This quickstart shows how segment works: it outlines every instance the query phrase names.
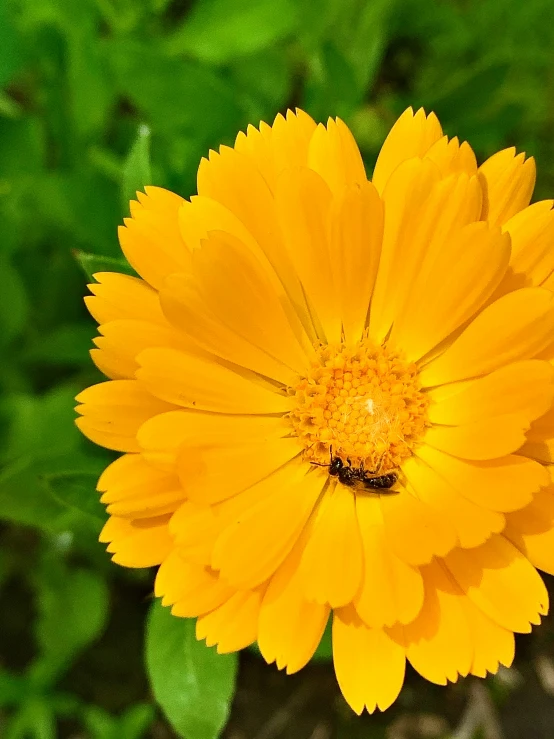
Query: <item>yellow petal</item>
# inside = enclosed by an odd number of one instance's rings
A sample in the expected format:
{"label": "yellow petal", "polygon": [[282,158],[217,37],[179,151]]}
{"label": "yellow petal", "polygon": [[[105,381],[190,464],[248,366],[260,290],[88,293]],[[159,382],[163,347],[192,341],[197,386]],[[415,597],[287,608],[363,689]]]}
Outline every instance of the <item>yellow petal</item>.
{"label": "yellow petal", "polygon": [[383,251],[376,290],[372,305],[372,321],[379,337],[385,337],[393,323],[397,330],[402,330],[403,321],[410,321],[414,310],[418,311],[432,299],[435,292],[440,292],[443,281],[449,278],[442,272],[437,276],[437,263],[447,263],[444,269],[451,270],[450,257],[452,243],[460,239],[460,231],[477,220],[481,211],[482,195],[477,177],[463,173],[451,175],[442,180],[438,166],[426,157],[423,162],[417,159],[403,164],[393,176],[383,196],[386,216]]}
{"label": "yellow petal", "polygon": [[215,503],[232,496],[259,482],[299,455],[303,450],[303,446],[296,437],[248,440],[237,438],[222,441],[220,436],[213,439],[197,440],[182,447],[178,456],[178,470],[182,486],[191,500],[201,503]]}
{"label": "yellow petal", "polygon": [[552,407],[532,423],[529,431],[527,437],[531,442],[549,442],[554,436],[554,407]]}
{"label": "yellow petal", "polygon": [[116,563],[126,567],[137,568],[149,567],[160,564],[168,555],[172,546],[172,542],[168,529],[169,514],[152,518],[143,518],[136,520],[111,516],[105,524],[99,538],[99,542],[108,543],[107,551],[113,555],[112,560]]}
{"label": "yellow petal", "polygon": [[168,273],[187,271],[190,260],[189,252],[180,234],[178,223],[178,212],[184,200],[180,196],[158,187],[146,187],[146,195],[138,194],[140,204],[132,200],[131,207],[132,218],[125,220],[125,227],[119,227],[119,239],[122,250],[129,262],[142,277],[155,288],[159,287]]}
{"label": "yellow petal", "polygon": [[397,495],[380,496],[379,500],[385,525],[387,539],[395,553],[406,563],[412,565],[420,565],[428,562],[435,556],[442,556],[453,548],[456,544],[456,531],[436,510],[424,504],[411,491],[401,487]]}
{"label": "yellow petal", "polygon": [[[382,253],[371,307],[370,333],[379,343],[385,339],[393,323],[410,317],[411,306],[425,305],[436,291],[441,289],[441,282],[437,281],[435,262],[448,260],[452,241],[461,229],[479,218],[482,195],[477,177],[464,174],[454,174],[442,180],[439,168],[429,159],[416,159],[405,161],[392,175],[382,196],[385,207],[385,221]],[[441,271],[441,280],[446,279]]]}
{"label": "yellow petal", "polygon": [[[248,211],[243,209],[243,203],[237,203],[227,197],[228,193],[224,191],[220,192],[216,182],[214,196],[219,194],[229,207],[213,197],[201,196],[193,196],[190,201],[184,201],[179,211],[179,226],[183,239],[192,254],[199,249],[212,232],[222,232],[235,238],[247,247],[254,257],[274,270],[294,307],[296,319],[302,327],[302,333],[306,330],[312,342],[316,336],[299,280],[285,251],[275,219],[273,198],[269,196],[265,204],[270,211],[270,221],[266,221],[266,228],[258,231],[261,241],[261,245],[236,214],[242,214],[248,224]],[[236,163],[227,152],[226,165],[220,175],[228,178],[228,184],[232,193],[237,184],[234,179],[247,176],[249,172],[241,173],[241,159]],[[188,270],[181,273],[181,282],[188,274]],[[220,166],[220,160],[214,159],[216,167]],[[203,159],[207,166],[213,163]],[[300,333],[297,325],[293,327]],[[245,198],[251,196],[245,193]]]}
{"label": "yellow petal", "polygon": [[234,594],[234,590],[221,582],[216,573],[206,567],[190,563],[183,558],[178,551],[172,551],[162,563],[157,573],[155,581],[155,595],[162,598],[163,606],[171,605],[173,615],[183,617],[196,617],[213,610],[229,599]]}
{"label": "yellow petal", "polygon": [[277,114],[272,127],[272,146],[276,175],[290,166],[304,166],[307,162],[310,140],[316,128],[316,123],[309,115],[296,107],[295,111],[287,110],[286,115]]}
{"label": "yellow petal", "polygon": [[487,542],[477,548],[469,550],[457,548],[448,554],[444,560],[446,566],[462,589],[473,603],[495,622],[506,629],[521,633],[531,632],[531,624],[540,624],[540,617],[548,612],[548,594],[541,578],[531,563],[502,535],[493,535]]}
{"label": "yellow petal", "polygon": [[[234,149],[238,152],[248,157],[253,165],[257,168],[271,190],[274,184],[276,176],[274,162],[274,148],[272,138],[273,131],[272,127],[263,121],[261,121],[258,129],[250,123],[247,127],[246,132],[240,131],[237,135],[235,140]],[[283,118],[282,114],[278,114],[278,117]]]}
{"label": "yellow petal", "polygon": [[528,206],[533,192],[536,176],[536,169],[533,157],[526,160],[523,152],[516,156],[514,147],[496,153],[484,162],[479,169],[479,173],[484,191],[484,198],[482,219],[497,225],[503,225],[515,214]]}
{"label": "yellow petal", "polygon": [[303,583],[305,598],[321,604],[328,604],[333,608],[345,605],[351,601],[360,587],[363,569],[362,548],[355,506],[355,498],[351,490],[338,483],[335,487],[327,490],[317,513],[313,528],[302,557],[300,572]]}
{"label": "yellow petal", "polygon": [[103,471],[96,488],[103,492],[101,500],[107,507],[107,512],[112,515],[131,518],[146,518],[160,515],[174,511],[184,499],[185,495],[176,476],[166,474],[151,466],[138,454],[126,454],[113,462]]}
{"label": "yellow petal", "polygon": [[107,272],[93,274],[96,282],[88,285],[89,289],[93,294],[84,298],[88,309],[97,322],[101,324],[120,319],[132,319],[164,324],[166,323],[160,308],[158,297],[155,291],[144,281],[127,275]]}
{"label": "yellow petal", "polygon": [[482,501],[474,502],[462,494],[466,489],[461,492],[457,491],[454,486],[435,470],[432,463],[435,455],[441,454],[424,444],[417,448],[417,457],[413,456],[402,464],[402,471],[422,502],[441,516],[448,527],[453,528],[462,547],[475,547],[487,540],[492,533],[498,533],[505,527],[505,517],[500,513],[484,508]]}
{"label": "yellow petal", "polygon": [[536,567],[550,574],[554,574],[554,503],[553,488],[549,487],[536,495],[531,503],[524,509],[510,514],[507,519],[505,535],[529,560]]}
{"label": "yellow petal", "polygon": [[492,372],[488,375],[464,385],[458,392],[453,391],[448,396],[440,398],[435,390],[428,393],[431,401],[427,414],[430,423],[452,425],[461,425],[508,413],[520,413],[532,421],[544,414],[550,408],[554,394],[554,367],[547,362],[536,360],[528,360],[510,364]]}
{"label": "yellow petal", "polygon": [[94,339],[94,343],[102,354],[100,361],[107,361],[110,366],[114,366],[128,378],[133,378],[139,366],[136,359],[139,353],[146,349],[154,347],[169,347],[179,349],[185,349],[191,347],[191,342],[181,335],[167,323],[163,324],[131,319],[117,319],[101,325],[99,329],[101,336]]}
{"label": "yellow petal", "polygon": [[82,416],[76,420],[76,424],[87,437],[96,443],[114,450],[128,452],[136,452],[140,451],[136,436],[139,428],[147,420],[160,413],[171,410],[175,407],[155,397],[142,388],[136,380],[116,380],[96,384],[81,392],[75,399],[81,404],[75,409]]}
{"label": "yellow petal", "polygon": [[418,360],[474,315],[485,303],[499,284],[507,268],[510,256],[510,239],[498,229],[490,230],[488,224],[480,222],[467,225],[448,237],[448,246],[438,254],[429,268],[412,276],[412,292],[393,326],[389,341],[393,345],[400,346],[410,361]]}
{"label": "yellow petal", "polygon": [[450,486],[475,504],[501,512],[513,511],[524,507],[532,500],[533,494],[550,482],[548,473],[542,465],[523,456],[511,455],[482,462],[469,462],[461,460],[425,445],[420,445],[416,454],[422,459]]}
{"label": "yellow petal", "polygon": [[426,116],[424,109],[420,109],[414,114],[412,108],[408,108],[395,123],[388,135],[380,151],[373,174],[373,182],[380,193],[384,191],[387,182],[394,171],[405,161],[413,157],[423,157],[434,143],[442,137],[442,131],[439,121],[433,112]]}
{"label": "yellow petal", "polygon": [[[519,451],[521,454],[531,458],[543,464],[554,464],[554,439],[535,442],[527,442],[521,447]],[[532,427],[528,436],[532,431]]]}
{"label": "yellow petal", "polygon": [[464,595],[460,589],[451,579],[440,562],[435,560],[421,569],[425,585],[425,598],[423,606],[416,620],[402,629],[406,648],[406,656],[414,668],[426,679],[437,684],[446,685],[447,681],[456,682],[459,675],[465,676],[469,673],[472,662],[473,652],[468,621],[463,607]]}
{"label": "yellow petal", "polygon": [[354,603],[357,612],[367,626],[374,627],[390,626],[398,622],[407,623],[415,619],[423,603],[423,582],[419,569],[406,564],[391,551],[386,538],[380,507],[376,501],[368,496],[356,495],[356,510],[363,550],[364,566],[362,584]]}
{"label": "yellow petal", "polygon": [[216,542],[225,529],[234,525],[236,521],[241,520],[245,513],[257,506],[267,498],[267,485],[255,485],[243,492],[216,504],[210,505],[204,505],[188,501],[182,504],[172,517],[170,523],[170,531],[175,541],[175,545],[186,559],[196,563],[207,565],[211,564],[213,552]]}
{"label": "yellow petal", "polygon": [[325,475],[318,470],[310,469],[307,463],[298,461],[285,466],[254,486],[259,501],[235,519],[218,538],[212,555],[212,567],[220,571],[222,578],[237,588],[247,588],[254,587],[263,582],[273,574],[295,544],[310,516],[325,484]]}
{"label": "yellow petal", "polygon": [[369,628],[358,618],[352,608],[336,610],[333,617],[333,658],[336,677],[344,697],[353,710],[360,716],[365,707],[371,714],[378,708],[383,712],[395,701],[402,687],[405,673],[405,660],[404,649],[394,641],[390,637],[383,629]]}
{"label": "yellow petal", "polygon": [[253,442],[257,440],[270,442],[290,434],[290,426],[282,419],[277,417],[256,415],[246,416],[204,413],[186,409],[180,409],[173,412],[161,414],[151,419],[140,428],[138,439],[144,457],[151,463],[167,471],[176,471],[178,451],[185,444],[191,447],[199,442],[220,440],[222,444],[227,444],[234,439],[242,439],[243,443]]}
{"label": "yellow petal", "polygon": [[237,592],[221,605],[210,613],[200,617],[197,622],[196,629],[197,640],[205,639],[208,647],[217,644],[217,653],[227,653],[237,651],[248,646],[256,640],[257,636],[259,613],[263,592],[258,590]]}
{"label": "yellow petal", "polygon": [[[415,240],[416,222],[427,221],[426,215],[432,211],[433,223],[436,223],[438,209],[431,194],[438,191],[434,187],[439,181],[439,171],[433,163],[427,160],[409,159],[400,166],[391,177],[382,198],[384,203],[384,226],[382,250],[372,299],[369,326],[369,335],[378,344],[382,343],[386,337],[404,299],[402,281],[398,275],[407,274],[406,264],[421,264],[423,239]],[[424,209],[430,201],[434,206],[428,210]],[[426,242],[425,249],[429,249]]]}
{"label": "yellow petal", "polygon": [[485,678],[488,673],[495,674],[501,664],[509,668],[513,661],[515,650],[515,641],[513,632],[500,626],[490,619],[467,598],[463,598],[461,602],[469,625],[470,637],[473,647],[473,657],[470,670],[470,674]]}
{"label": "yellow petal", "polygon": [[241,241],[223,232],[211,232],[209,238],[193,255],[193,270],[197,287],[206,306],[215,318],[246,340],[290,369],[286,380],[289,384],[295,373],[305,374],[309,367],[309,359],[297,340],[288,318],[293,310],[278,283],[268,275],[268,270],[255,257]]}
{"label": "yellow petal", "polygon": [[[234,213],[218,201],[210,197],[196,195],[191,197],[190,201],[184,201],[178,215],[181,235],[191,254],[201,247],[202,243],[208,236],[211,231],[222,231],[235,237],[248,246],[253,253],[263,256],[263,251],[250,232]],[[187,270],[184,274],[188,274]]]}
{"label": "yellow petal", "polygon": [[371,296],[379,262],[383,230],[383,205],[373,185],[367,182],[360,185],[354,185],[344,191],[343,196],[334,200],[331,216],[330,251],[336,290],[341,312],[343,330],[346,342],[352,343],[360,340],[365,327]]}
{"label": "yellow petal", "polygon": [[290,410],[292,400],[282,393],[272,390],[268,384],[263,384],[253,376],[251,380],[219,363],[195,354],[160,348],[144,350],[137,358],[140,368],[136,374],[141,385],[158,397],[171,403],[185,407],[222,413],[256,414],[273,413],[283,413]]}
{"label": "yellow petal", "polygon": [[432,145],[425,154],[425,158],[429,159],[435,163],[439,168],[443,177],[447,176],[454,173],[465,173],[473,177],[477,172],[477,163],[475,155],[470,145],[466,142],[459,143],[457,136],[450,140],[447,136],[443,136]]}
{"label": "yellow petal", "polygon": [[271,193],[258,168],[249,156],[226,146],[221,146],[218,152],[210,151],[209,159],[202,159],[199,167],[197,180],[199,197],[212,199],[220,203],[232,213],[243,225],[266,253],[266,248],[276,257],[275,249],[280,250],[275,232],[268,231],[267,227],[274,216]]}
{"label": "yellow petal", "polygon": [[428,387],[486,374],[510,362],[534,357],[551,342],[554,329],[554,295],[544,288],[525,288],[505,295],[484,309],[446,350],[443,354],[426,365],[420,373],[420,382]]}
{"label": "yellow petal", "polygon": [[208,566],[211,561],[213,549],[218,536],[222,529],[212,506],[202,505],[187,500],[180,505],[171,518],[169,525],[170,532],[173,537],[175,545],[183,559],[192,563]]}
{"label": "yellow petal", "polygon": [[[258,260],[269,265],[277,276],[294,309],[299,326],[293,326],[301,336],[305,331],[312,342],[317,338],[299,280],[286,253],[276,224],[269,229],[271,236],[270,242],[265,251],[238,217],[220,202],[209,197],[201,196],[193,196],[190,202],[185,201],[179,213],[179,223],[183,238],[192,252],[199,249],[212,231],[222,232],[234,237],[244,244]],[[273,198],[270,202],[273,221],[275,219]],[[181,275],[181,281],[188,271]]]}
{"label": "yellow petal", "polygon": [[[185,337],[190,337],[201,350],[284,384],[294,383],[296,376],[294,372],[266,352],[238,334],[215,315],[204,297],[200,293],[191,275],[175,274],[168,277],[160,293],[160,299],[164,312],[173,325],[180,330]],[[314,351],[312,345],[304,344],[307,355]]]}
{"label": "yellow petal", "polygon": [[331,192],[322,178],[315,172],[306,168],[285,170],[279,178],[275,195],[275,206],[286,250],[305,291],[309,303],[315,313],[314,319],[319,326],[319,331],[328,342],[339,342],[341,338],[341,324],[330,256],[329,233],[328,223],[332,199]]}
{"label": "yellow petal", "polygon": [[96,348],[89,351],[92,360],[101,373],[110,379],[117,380],[134,378],[134,364],[113,353]]}
{"label": "yellow petal", "polygon": [[[279,278],[291,301],[297,308],[305,323],[309,324],[309,317],[306,312],[305,302],[298,279],[283,243],[276,218],[275,201],[273,195],[255,163],[248,156],[228,147],[221,147],[219,153],[211,152],[209,160],[203,159],[200,164],[198,172],[198,193],[201,198],[214,200],[221,204],[237,218],[265,256]],[[205,218],[213,210],[213,206],[204,216],[205,227],[207,231],[218,229],[235,235],[248,245],[250,243],[239,233],[233,233],[226,224]]]}
{"label": "yellow petal", "polygon": [[352,184],[362,185],[367,179],[362,158],[357,145],[350,131],[341,119],[329,119],[326,127],[321,124],[318,125],[310,140],[308,159],[308,166],[320,175],[334,194],[339,194],[348,186]]}
{"label": "yellow petal", "polygon": [[279,670],[285,668],[288,675],[296,672],[306,665],[313,655],[322,637],[329,615],[329,607],[312,602],[308,602],[304,596],[301,578],[299,574],[299,565],[305,542],[300,540],[274,575],[271,580],[262,602],[259,621],[258,645],[264,659],[269,663],[275,662]]}
{"label": "yellow petal", "polygon": [[[546,288],[552,291],[554,291],[554,273],[553,271],[541,284],[541,286]],[[548,358],[550,361],[552,358],[552,344],[549,349],[550,349],[549,355]]]}
{"label": "yellow petal", "polygon": [[489,418],[458,426],[442,426],[436,425],[427,429],[423,440],[426,444],[449,454],[466,459],[477,460],[487,460],[502,457],[519,449],[525,441],[525,432],[530,428],[530,423],[523,414],[512,413]]}
{"label": "yellow petal", "polygon": [[534,204],[522,210],[505,223],[504,229],[510,236],[512,244],[512,254],[510,262],[510,271],[502,283],[501,288],[505,292],[522,287],[542,285],[550,276],[554,270],[554,212],[552,208],[554,201],[546,200]]}
{"label": "yellow petal", "polygon": [[259,170],[273,192],[278,175],[284,170],[292,166],[307,166],[309,144],[317,125],[310,116],[302,110],[296,109],[295,113],[289,109],[284,116],[278,113],[271,127],[262,122],[259,130],[249,125],[246,134],[240,132],[236,139],[235,146],[236,150],[249,156]]}

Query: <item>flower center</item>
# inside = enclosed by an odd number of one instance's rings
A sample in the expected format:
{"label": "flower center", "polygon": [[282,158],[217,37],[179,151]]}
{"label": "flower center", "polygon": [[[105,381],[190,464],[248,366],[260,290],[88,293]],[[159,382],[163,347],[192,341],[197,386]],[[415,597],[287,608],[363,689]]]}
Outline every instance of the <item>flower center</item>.
{"label": "flower center", "polygon": [[424,432],[428,397],[420,390],[416,365],[408,362],[397,351],[375,345],[365,337],[354,347],[324,345],[317,348],[318,360],[308,375],[289,391],[296,397],[296,406],[289,417],[297,436],[304,441],[306,459],[322,464],[329,464],[330,456],[339,457],[345,462],[348,458],[355,468],[363,463],[365,469],[380,475],[397,469],[403,459],[411,455],[414,446]]}

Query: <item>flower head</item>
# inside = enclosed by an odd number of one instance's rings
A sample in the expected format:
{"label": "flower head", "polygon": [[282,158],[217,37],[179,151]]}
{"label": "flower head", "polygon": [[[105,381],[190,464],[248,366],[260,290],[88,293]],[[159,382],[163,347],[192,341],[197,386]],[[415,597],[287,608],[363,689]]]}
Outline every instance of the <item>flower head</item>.
{"label": "flower head", "polygon": [[101,536],[116,562],[129,567],[159,566],[155,590],[176,616],[197,617],[197,637],[225,652],[241,649],[256,640],[265,659],[292,673],[308,663],[331,616],[335,672],[344,696],[356,712],[388,708],[402,688],[406,659],[428,680],[442,684],[470,674],[481,676],[513,661],[514,632],[528,632],[548,610],[548,594],[536,568],[554,572],[554,498],[550,472],[554,451],[554,214],[551,200],[529,205],[534,183],[534,162],[508,148],[478,166],[470,145],[443,136],[437,117],[409,109],[397,121],[384,144],[370,181],[351,133],[340,119],[319,127],[301,110],[238,135],[235,145],[201,160],[197,194],[188,201],[155,186],[139,194],[120,233],[121,248],[142,279],[111,273],[98,274],[87,304],[100,325],[93,360],[110,379],[79,394],[79,427],[92,441],[125,454],[108,467],[97,484],[110,516]]}

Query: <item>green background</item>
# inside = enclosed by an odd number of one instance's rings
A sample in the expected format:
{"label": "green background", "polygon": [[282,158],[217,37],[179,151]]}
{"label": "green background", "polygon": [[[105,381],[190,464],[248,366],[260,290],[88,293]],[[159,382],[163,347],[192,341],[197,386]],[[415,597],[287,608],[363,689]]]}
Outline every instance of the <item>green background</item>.
{"label": "green background", "polygon": [[[123,0],[0,0],[0,736],[10,739],[66,737],[100,739],[170,738],[209,739],[218,735],[226,720],[235,689],[236,658],[221,658],[194,641],[191,624],[151,607],[153,572],[118,569],[96,541],[105,516],[94,491],[96,478],[111,456],[82,439],[73,425],[73,397],[80,389],[101,379],[87,355],[96,328],[83,307],[88,272],[120,258],[116,233],[135,188],[147,183],[169,187],[185,197],[194,193],[198,159],[221,143],[232,143],[237,131],[298,105],[320,120],[339,114],[354,131],[369,169],[392,122],[409,105],[436,110],[447,133],[468,139],[481,158],[513,143],[538,159],[538,198],[554,194],[554,29],[552,0]],[[463,681],[446,689],[434,687],[410,673],[398,703],[383,716],[355,718],[341,698],[329,664],[319,661],[291,679],[264,664],[253,651],[242,654],[226,739],[438,738],[547,739],[554,735],[553,625],[549,619],[533,636],[519,638],[516,669],[483,683]]]}

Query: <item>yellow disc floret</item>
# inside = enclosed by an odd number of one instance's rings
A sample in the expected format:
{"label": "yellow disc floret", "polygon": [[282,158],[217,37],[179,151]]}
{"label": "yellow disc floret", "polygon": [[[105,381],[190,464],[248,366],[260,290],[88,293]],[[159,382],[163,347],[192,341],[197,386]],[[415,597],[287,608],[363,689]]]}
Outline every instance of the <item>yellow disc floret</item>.
{"label": "yellow disc floret", "polygon": [[375,345],[365,337],[356,346],[334,345],[323,345],[317,348],[318,361],[314,363],[310,374],[290,390],[298,402],[289,417],[296,434],[304,441],[306,459],[323,464],[329,463],[330,454],[352,462],[355,467],[363,463],[365,469],[384,474],[397,468],[403,459],[410,455],[415,444],[424,434],[428,396],[419,388],[416,364],[407,362],[398,351]]}

